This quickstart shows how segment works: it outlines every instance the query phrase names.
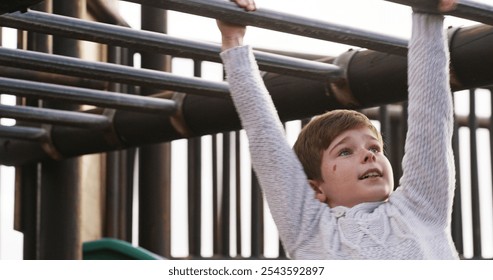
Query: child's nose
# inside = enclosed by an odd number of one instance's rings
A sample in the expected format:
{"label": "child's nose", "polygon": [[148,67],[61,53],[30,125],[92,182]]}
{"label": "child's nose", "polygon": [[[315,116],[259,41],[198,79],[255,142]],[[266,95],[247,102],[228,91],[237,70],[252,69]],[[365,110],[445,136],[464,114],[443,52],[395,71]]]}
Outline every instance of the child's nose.
{"label": "child's nose", "polygon": [[364,155],[363,163],[364,162],[368,162],[375,161],[376,159],[376,157],[374,153],[370,151],[366,151]]}

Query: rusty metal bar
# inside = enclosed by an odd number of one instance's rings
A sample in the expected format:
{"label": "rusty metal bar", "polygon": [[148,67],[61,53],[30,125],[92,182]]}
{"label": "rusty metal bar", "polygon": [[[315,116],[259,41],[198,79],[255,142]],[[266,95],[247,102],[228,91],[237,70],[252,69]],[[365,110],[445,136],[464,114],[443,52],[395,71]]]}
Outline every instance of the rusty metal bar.
{"label": "rusty metal bar", "polygon": [[[31,11],[23,14],[19,13],[0,16],[0,25],[15,28],[60,35],[72,38],[97,42],[106,44],[123,46],[138,50],[168,54],[177,57],[185,57],[202,60],[221,62],[219,54],[221,50],[220,45],[177,38],[160,33],[142,30],[135,30],[119,26],[94,22],[39,12]],[[333,80],[341,76],[341,70],[337,67],[330,64],[263,52],[255,50],[255,56],[262,70],[314,79]]]}
{"label": "rusty metal bar", "polygon": [[84,128],[99,129],[107,128],[110,124],[109,119],[105,116],[76,112],[43,108],[39,108],[27,106],[18,106],[4,105],[0,104],[0,116],[20,120],[39,122],[51,124],[66,125]]}
{"label": "rusty metal bar", "polygon": [[74,102],[104,107],[144,112],[148,113],[167,114],[173,114],[176,109],[176,103],[170,100],[124,94],[104,91],[85,89],[81,88],[33,82],[0,77],[0,90],[4,93],[15,95],[36,97],[44,99],[69,101]]}
{"label": "rusty metal bar", "polygon": [[292,34],[335,42],[405,56],[407,53],[407,40],[376,33],[369,30],[363,30],[299,16],[270,10],[262,8],[258,8],[255,12],[246,12],[235,4],[228,1],[216,0],[131,0],[129,1],[155,7],[224,20],[235,23],[259,27]]}
{"label": "rusty metal bar", "polygon": [[[488,4],[480,3],[468,0],[459,0],[456,8],[452,11],[443,14],[445,14],[487,24],[493,25],[493,6]],[[384,0],[386,1],[415,7],[432,12],[438,12],[438,1],[422,0]]]}

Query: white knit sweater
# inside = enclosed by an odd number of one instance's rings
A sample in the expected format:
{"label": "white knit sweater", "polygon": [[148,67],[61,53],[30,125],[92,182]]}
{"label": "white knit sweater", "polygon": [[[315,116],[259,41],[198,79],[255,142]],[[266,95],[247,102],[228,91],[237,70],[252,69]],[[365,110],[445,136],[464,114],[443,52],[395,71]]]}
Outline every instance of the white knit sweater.
{"label": "white knit sweater", "polygon": [[281,240],[289,257],[295,259],[457,259],[458,255],[452,241],[450,230],[452,202],[455,180],[454,162],[451,146],[453,112],[448,72],[448,54],[442,16],[413,13],[413,30],[408,53],[409,107],[408,132],[405,147],[405,154],[402,165],[404,174],[400,181],[400,185],[387,202],[365,203],[349,208],[340,206],[331,208],[315,199],[300,162],[285,139],[284,131],[271,98],[265,87],[250,47],[243,46],[227,50],[221,53],[234,103],[248,137],[253,166],[280,234]]}

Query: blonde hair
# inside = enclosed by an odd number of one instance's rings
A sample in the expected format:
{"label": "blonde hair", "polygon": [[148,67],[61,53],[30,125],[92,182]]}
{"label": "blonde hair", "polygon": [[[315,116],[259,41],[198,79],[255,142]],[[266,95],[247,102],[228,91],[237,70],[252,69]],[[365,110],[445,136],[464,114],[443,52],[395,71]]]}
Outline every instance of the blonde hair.
{"label": "blonde hair", "polygon": [[383,145],[382,136],[368,118],[368,117],[359,112],[351,110],[333,110],[312,119],[302,130],[293,148],[295,152],[302,164],[308,179],[321,180],[321,163],[323,151],[325,151],[336,137],[347,130],[363,127],[368,127],[374,133],[378,140]]}

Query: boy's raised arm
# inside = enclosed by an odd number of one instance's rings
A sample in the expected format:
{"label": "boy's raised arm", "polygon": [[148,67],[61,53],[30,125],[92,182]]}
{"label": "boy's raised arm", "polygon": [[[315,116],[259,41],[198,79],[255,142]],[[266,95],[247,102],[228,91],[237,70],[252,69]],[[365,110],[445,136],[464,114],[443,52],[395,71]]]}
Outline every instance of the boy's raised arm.
{"label": "boy's raised arm", "polygon": [[[252,164],[266,198],[284,246],[288,254],[293,258],[297,247],[310,235],[308,232],[313,229],[317,219],[308,219],[322,208],[322,204],[315,200],[300,162],[286,140],[284,130],[273,102],[264,84],[250,46],[241,46],[246,27],[218,21],[218,26],[222,35],[222,58],[233,101],[248,138]],[[243,0],[236,0],[235,2],[244,4],[247,9],[253,1]]]}
{"label": "boy's raised arm", "polygon": [[[451,143],[453,128],[453,114],[452,97],[449,82],[449,56],[445,31],[443,25],[444,16],[437,14],[427,14],[415,11],[412,15],[413,19],[412,36],[410,41],[408,57],[408,74],[409,104],[408,127],[403,164],[403,176],[400,181],[401,187],[396,198],[400,199],[405,196],[405,200],[398,202],[414,213],[418,219],[432,225],[446,226],[449,222],[455,181],[455,171]],[[439,9],[453,9],[455,1],[450,0],[441,0]]]}

